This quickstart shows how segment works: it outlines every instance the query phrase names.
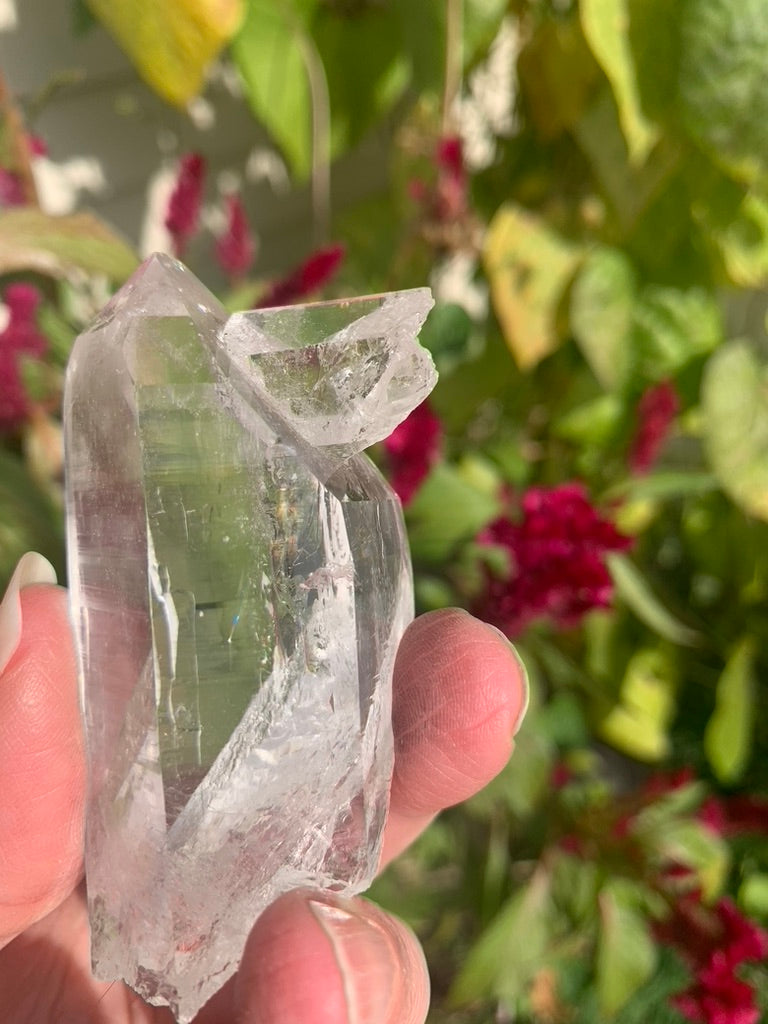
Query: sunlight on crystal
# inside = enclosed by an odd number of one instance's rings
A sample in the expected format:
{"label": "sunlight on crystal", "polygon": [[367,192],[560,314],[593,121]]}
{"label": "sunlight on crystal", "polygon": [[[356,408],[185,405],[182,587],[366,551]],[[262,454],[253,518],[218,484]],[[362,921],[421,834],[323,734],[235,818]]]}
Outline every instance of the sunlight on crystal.
{"label": "sunlight on crystal", "polygon": [[398,641],[412,614],[410,565],[399,502],[362,449],[385,436],[428,394],[436,379],[430,357],[414,340],[432,302],[427,289],[310,306],[236,314],[232,318],[189,272],[169,257],[154,256],[146,262],[75,345],[68,372],[65,406],[69,553],[72,609],[77,632],[90,776],[86,863],[94,971],[101,979],[123,978],[152,1004],[169,1005],[180,1021],[188,1021],[236,968],[249,930],[261,910],[283,892],[304,885],[352,893],[369,885],[378,861],[392,765],[391,676]]}

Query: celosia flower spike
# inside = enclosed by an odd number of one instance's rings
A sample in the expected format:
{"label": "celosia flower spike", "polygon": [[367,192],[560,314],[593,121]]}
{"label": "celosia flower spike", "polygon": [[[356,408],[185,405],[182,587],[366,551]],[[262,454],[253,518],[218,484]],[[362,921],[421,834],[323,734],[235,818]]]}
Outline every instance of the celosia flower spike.
{"label": "celosia flower spike", "polygon": [[37,311],[41,300],[39,292],[32,286],[22,283],[8,285],[3,298],[8,310],[8,323],[0,335],[0,432],[16,429],[30,415],[30,403],[22,378],[22,361],[25,356],[34,358],[43,356],[47,348],[47,340],[37,326]]}
{"label": "celosia flower spike", "polygon": [[283,278],[273,283],[254,308],[264,308],[291,304],[322,288],[336,273],[345,255],[344,247],[340,245],[334,245],[317,250],[296,269]]}
{"label": "celosia flower spike", "polygon": [[426,401],[415,408],[384,442],[392,486],[404,506],[409,503],[439,456],[442,442],[442,425]]}
{"label": "celosia flower spike", "polygon": [[204,187],[206,166],[203,157],[197,153],[189,153],[181,158],[175,185],[170,197],[165,218],[165,226],[172,238],[175,256],[181,257],[190,239],[198,229]]}
{"label": "celosia flower spike", "polygon": [[256,242],[248,222],[247,216],[240,197],[236,193],[226,197],[227,221],[226,228],[218,238],[215,247],[217,262],[233,283],[242,279],[250,269],[256,254]]}

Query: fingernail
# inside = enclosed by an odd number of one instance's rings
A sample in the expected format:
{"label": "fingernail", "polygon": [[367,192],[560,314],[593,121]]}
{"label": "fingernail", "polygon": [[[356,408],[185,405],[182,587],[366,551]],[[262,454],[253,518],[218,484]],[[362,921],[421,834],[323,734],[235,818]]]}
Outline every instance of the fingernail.
{"label": "fingernail", "polygon": [[502,630],[492,624],[483,622],[487,629],[492,632],[504,642],[510,650],[518,663],[523,693],[523,698],[520,710],[513,727],[512,736],[516,736],[524,720],[530,704],[530,681],[527,666],[514,645]]}
{"label": "fingernail", "polygon": [[19,596],[21,589],[36,584],[57,584],[56,571],[48,560],[36,552],[27,552],[20,560],[10,580],[0,606],[0,672],[4,671],[21,641],[22,625],[21,603]]}
{"label": "fingernail", "polygon": [[428,1004],[428,977],[421,949],[415,937],[405,925],[364,901],[354,902],[323,894],[309,899],[309,907],[330,942],[342,981],[348,1012],[348,1024],[389,1024],[393,1021],[404,1022],[423,1020]]}

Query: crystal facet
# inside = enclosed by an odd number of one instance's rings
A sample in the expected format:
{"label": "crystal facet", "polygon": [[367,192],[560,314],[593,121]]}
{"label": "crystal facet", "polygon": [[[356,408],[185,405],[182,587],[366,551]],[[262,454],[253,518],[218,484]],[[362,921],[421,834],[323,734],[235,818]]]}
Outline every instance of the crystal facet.
{"label": "crystal facet", "polygon": [[123,978],[149,1002],[168,1006],[186,1022],[236,968],[248,932],[259,912],[282,892],[304,885],[352,893],[368,885],[377,866],[392,763],[391,677],[396,647],[412,612],[410,568],[399,503],[362,449],[385,436],[426,396],[436,380],[431,360],[414,339],[432,302],[427,289],[310,306],[228,315],[187,269],[165,256],[148,260],[76,343],[68,369],[65,408],[69,568],[89,766],[86,864],[94,972],[102,979]]}

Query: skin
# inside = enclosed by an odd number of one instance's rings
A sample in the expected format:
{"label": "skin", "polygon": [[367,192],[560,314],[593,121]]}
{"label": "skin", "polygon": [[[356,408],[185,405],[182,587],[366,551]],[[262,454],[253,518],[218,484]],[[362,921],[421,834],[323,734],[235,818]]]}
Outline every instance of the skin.
{"label": "skin", "polygon": [[[74,664],[64,590],[39,584],[22,590],[22,639],[0,678],[0,1007],[6,1024],[172,1024],[169,1011],[149,1007],[123,984],[95,982],[90,975],[87,916],[81,879],[85,773]],[[442,809],[465,799],[483,787],[507,762],[525,702],[523,674],[515,655],[501,635],[459,610],[426,614],[411,625],[402,642],[395,669],[394,718],[396,761],[382,865],[400,853]],[[418,943],[406,926],[363,899],[345,900],[301,890],[278,899],[255,923],[237,975],[202,1009],[194,1024],[421,1024],[426,1016],[429,997],[428,976]]]}

